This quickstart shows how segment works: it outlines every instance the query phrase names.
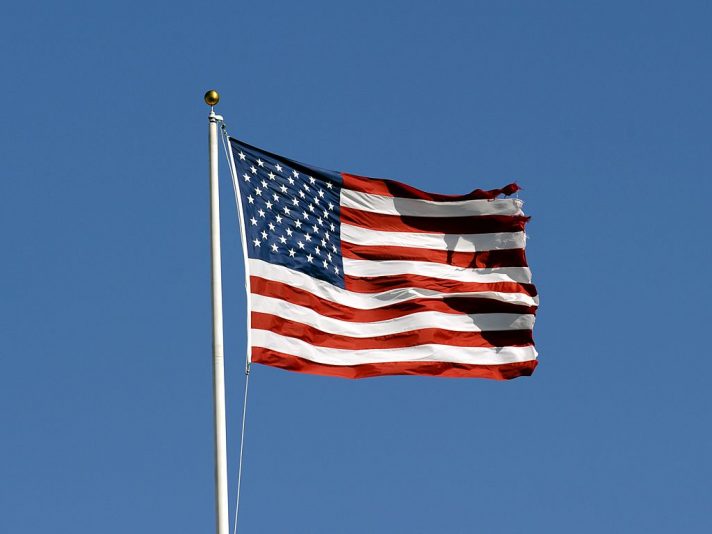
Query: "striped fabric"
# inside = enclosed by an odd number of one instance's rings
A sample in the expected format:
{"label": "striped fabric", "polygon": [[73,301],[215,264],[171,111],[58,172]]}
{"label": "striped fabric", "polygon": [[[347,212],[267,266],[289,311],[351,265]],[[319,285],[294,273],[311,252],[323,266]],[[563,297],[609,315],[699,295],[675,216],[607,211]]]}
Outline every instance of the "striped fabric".
{"label": "striped fabric", "polygon": [[496,191],[477,190],[462,196],[430,194],[394,181],[372,179],[315,168],[265,151],[231,138],[234,179],[239,190],[249,281],[251,361],[294,371],[352,378],[399,374],[506,379],[532,374],[537,362],[532,333],[538,301],[525,255],[525,226],[528,220],[518,199],[505,198],[519,189],[514,183]]}

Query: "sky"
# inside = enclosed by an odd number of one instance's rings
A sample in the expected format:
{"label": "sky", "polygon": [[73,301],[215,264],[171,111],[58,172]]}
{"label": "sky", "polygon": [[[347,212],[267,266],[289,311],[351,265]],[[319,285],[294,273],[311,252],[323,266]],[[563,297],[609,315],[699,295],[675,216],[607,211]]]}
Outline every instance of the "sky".
{"label": "sky", "polygon": [[[385,377],[352,381],[255,366],[251,376],[239,531],[243,533],[700,533],[712,531],[710,389],[704,362],[711,354],[704,337],[710,292],[709,198],[712,191],[711,8],[709,2],[405,1],[330,2],[321,0],[201,3],[181,2],[16,2],[4,6],[0,29],[2,79],[0,214],[0,532],[9,533],[214,532],[208,164],[206,90],[216,88],[223,98],[217,108],[233,136],[276,153],[325,168],[399,180],[433,193],[460,193],[518,182],[528,215],[528,257],[542,302],[534,332],[541,363],[533,377],[506,382],[418,377]],[[221,176],[230,500],[233,514],[245,356],[245,304],[241,250],[227,166],[221,160]]]}

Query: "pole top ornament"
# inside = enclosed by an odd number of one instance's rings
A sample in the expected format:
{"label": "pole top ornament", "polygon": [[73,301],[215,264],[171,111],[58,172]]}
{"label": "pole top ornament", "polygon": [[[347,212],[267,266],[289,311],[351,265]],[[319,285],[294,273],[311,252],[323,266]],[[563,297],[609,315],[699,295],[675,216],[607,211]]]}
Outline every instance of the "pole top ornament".
{"label": "pole top ornament", "polygon": [[211,106],[214,106],[219,103],[220,97],[219,93],[215,90],[210,90],[205,93],[204,97],[205,103]]}

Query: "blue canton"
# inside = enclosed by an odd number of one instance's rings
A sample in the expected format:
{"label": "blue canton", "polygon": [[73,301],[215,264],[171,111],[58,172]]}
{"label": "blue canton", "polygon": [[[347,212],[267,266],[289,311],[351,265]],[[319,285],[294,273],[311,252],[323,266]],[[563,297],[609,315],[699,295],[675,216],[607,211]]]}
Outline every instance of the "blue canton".
{"label": "blue canton", "polygon": [[340,287],[344,287],[340,234],[340,211],[339,202],[342,179],[339,173],[325,170],[302,164],[262,150],[231,138],[231,145],[237,170],[247,243],[248,256],[274,264],[281,265],[331,283]]}

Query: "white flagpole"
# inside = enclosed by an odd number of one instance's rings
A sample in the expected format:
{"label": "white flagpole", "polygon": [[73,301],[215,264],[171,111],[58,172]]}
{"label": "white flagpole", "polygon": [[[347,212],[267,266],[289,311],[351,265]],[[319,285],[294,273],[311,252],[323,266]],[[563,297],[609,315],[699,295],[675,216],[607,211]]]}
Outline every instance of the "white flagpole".
{"label": "white flagpole", "polygon": [[226,431],[224,368],[222,297],[219,198],[218,165],[218,142],[217,123],[221,118],[214,113],[213,106],[219,102],[218,92],[210,90],[206,93],[204,98],[206,103],[212,107],[209,116],[209,145],[211,242],[212,292],[213,346],[213,383],[214,405],[215,463],[216,529],[217,534],[229,534],[227,472]]}

